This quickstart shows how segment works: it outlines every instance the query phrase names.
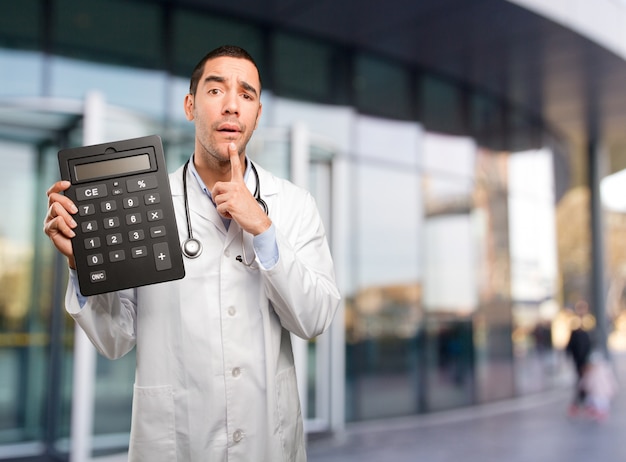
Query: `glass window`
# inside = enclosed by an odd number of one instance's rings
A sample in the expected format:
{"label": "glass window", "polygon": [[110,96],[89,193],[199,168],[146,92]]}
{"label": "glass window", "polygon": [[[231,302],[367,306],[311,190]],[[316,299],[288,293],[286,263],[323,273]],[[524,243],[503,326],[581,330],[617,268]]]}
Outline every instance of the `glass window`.
{"label": "glass window", "polygon": [[[98,91],[102,93],[107,103],[128,109],[141,111],[159,118],[165,114],[165,105],[167,82],[166,73],[159,71],[151,71],[104,64],[90,63],[57,57],[51,60],[50,91],[52,96],[68,98],[83,99],[89,91]],[[183,102],[180,106],[182,112]]]}
{"label": "glass window", "polygon": [[0,49],[0,97],[17,97],[24,96],[31,97],[40,95],[43,87],[41,79],[43,75],[43,61],[42,57],[39,53],[15,51],[10,50]]}
{"label": "glass window", "polygon": [[416,172],[386,168],[379,163],[354,165],[356,192],[352,200],[355,208],[354,227],[359,232],[354,237],[354,262],[351,270],[358,289],[346,299],[346,359],[347,371],[346,394],[346,416],[348,420],[358,420],[415,413],[419,408],[420,385],[418,378],[419,361],[418,336],[421,321],[419,251],[421,212],[419,197],[419,180]]}
{"label": "glass window", "polygon": [[163,45],[162,14],[160,4],[153,2],[130,2],[122,0],[54,0],[53,34],[53,52],[65,55],[92,60],[96,57],[101,61],[119,63],[142,67],[163,67]]}
{"label": "glass window", "polygon": [[314,41],[277,32],[274,36],[273,59],[274,91],[281,96],[301,98],[316,101],[327,101],[331,99],[332,91],[332,76],[333,72],[332,49]]}
{"label": "glass window", "polygon": [[474,362],[473,317],[478,305],[478,283],[480,263],[478,249],[479,237],[476,233],[473,206],[474,173],[476,158],[476,148],[471,139],[429,134],[424,136],[423,168],[424,172],[423,181],[424,215],[422,247],[424,270],[422,296],[425,315],[423,333],[423,361],[424,403],[427,410],[439,410],[473,403],[474,379],[473,372]]}
{"label": "glass window", "polygon": [[360,54],[356,56],[354,70],[354,85],[355,103],[358,109],[367,114],[372,114],[395,119],[412,119],[414,114],[414,94],[412,90],[410,73],[403,67],[368,55]]}
{"label": "glass window", "polygon": [[477,263],[479,305],[473,320],[474,326],[476,401],[480,403],[512,397],[515,391],[512,340],[512,320],[511,275],[507,172],[508,164],[508,153],[479,149],[476,158],[476,180],[474,194],[474,214],[477,251],[479,256]]}
{"label": "glass window", "polygon": [[364,116],[360,116],[356,121],[355,133],[356,155],[371,158],[376,158],[391,163],[397,162],[406,165],[417,166],[422,144],[422,133],[420,127],[415,123],[395,121]]}
{"label": "glass window", "polygon": [[227,44],[240,46],[248,51],[258,65],[262,78],[265,74],[264,55],[262,46],[263,38],[260,30],[247,22],[207,15],[191,10],[176,9],[174,13],[173,21],[172,56],[174,73],[189,78],[196,64],[211,50],[219,46]]}
{"label": "glass window", "polygon": [[461,88],[454,84],[431,76],[423,76],[419,82],[419,89],[418,100],[420,104],[420,121],[429,131],[453,134],[461,134],[465,133],[466,129],[464,122],[464,113],[462,101],[462,92]]}
{"label": "glass window", "polygon": [[490,147],[493,149],[500,149],[504,148],[505,133],[504,114],[502,105],[495,99],[479,93],[473,93],[469,99],[469,129],[479,145]]}
{"label": "glass window", "polygon": [[0,141],[0,184],[17,200],[5,200],[0,203],[0,214],[12,218],[0,224],[0,444],[39,441],[43,438],[43,419],[46,409],[44,397],[49,385],[48,377],[50,338],[48,327],[55,299],[49,290],[53,271],[41,229],[40,219],[43,215],[47,203],[41,198],[45,190],[37,180],[47,181],[50,177],[45,175],[45,162],[40,168],[38,158],[39,154],[31,145]]}
{"label": "glass window", "polygon": [[3,7],[4,11],[0,16],[0,46],[4,46],[14,48],[35,48],[40,46],[42,26],[41,19],[43,18],[42,9],[43,0],[21,0],[16,2],[4,3]]}
{"label": "glass window", "polygon": [[556,295],[560,289],[557,276],[556,233],[556,219],[552,154],[548,149],[514,153],[510,155],[508,164],[510,249],[511,269],[511,291],[513,303],[513,345],[515,353],[516,375],[516,388],[521,394],[543,390],[552,384],[555,368],[552,334],[552,323],[559,311]]}

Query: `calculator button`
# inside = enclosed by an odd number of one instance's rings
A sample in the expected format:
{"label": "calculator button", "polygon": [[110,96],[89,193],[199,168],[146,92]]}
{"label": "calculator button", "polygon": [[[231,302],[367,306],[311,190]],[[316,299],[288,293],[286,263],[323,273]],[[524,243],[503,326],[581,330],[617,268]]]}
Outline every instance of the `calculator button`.
{"label": "calculator button", "polygon": [[133,225],[138,224],[142,222],[141,214],[139,213],[136,213],[132,214],[126,215],[126,224],[130,226]]}
{"label": "calculator button", "polygon": [[84,233],[93,232],[98,230],[97,222],[94,220],[91,221],[81,222],[81,228]]}
{"label": "calculator button", "polygon": [[163,214],[162,210],[158,209],[156,210],[151,210],[147,212],[148,220],[149,221],[157,221],[163,219]]}
{"label": "calculator button", "polygon": [[131,192],[129,193],[145,190],[157,188],[157,184],[158,185],[156,176],[150,175],[151,176],[146,176],[127,180],[126,183],[128,192]]}
{"label": "calculator button", "polygon": [[113,189],[111,194],[115,196],[120,195],[122,195],[124,191],[123,190],[122,188],[115,188]]}
{"label": "calculator button", "polygon": [[104,270],[98,270],[100,271],[91,272],[90,275],[90,280],[92,283],[101,282],[106,280],[106,271]]}
{"label": "calculator button", "polygon": [[95,206],[92,204],[84,204],[79,206],[79,215],[82,216],[86,216],[90,215],[95,214]]}
{"label": "calculator button", "polygon": [[147,247],[145,246],[141,246],[139,247],[135,247],[131,249],[132,258],[139,258],[147,256]]}
{"label": "calculator button", "polygon": [[122,236],[119,232],[115,234],[111,234],[106,236],[107,245],[111,246],[113,245],[117,245],[122,243]]}
{"label": "calculator button", "polygon": [[139,201],[138,197],[126,197],[123,202],[123,206],[125,209],[138,207],[139,205]]}
{"label": "calculator button", "polygon": [[125,260],[125,254],[124,250],[115,250],[117,251],[113,251],[109,252],[109,260],[112,262],[116,262]]}
{"label": "calculator button", "polygon": [[103,220],[104,228],[107,229],[115,228],[120,226],[120,224],[119,217],[114,216],[116,217],[113,217],[107,218]]}
{"label": "calculator button", "polygon": [[107,201],[103,202],[100,204],[101,208],[101,212],[105,213],[110,212],[117,210],[117,206],[115,201],[111,200],[113,201]]}
{"label": "calculator button", "polygon": [[90,266],[98,265],[103,263],[103,258],[102,254],[92,254],[87,257],[87,264]]}
{"label": "calculator button", "polygon": [[76,188],[76,196],[78,201],[91,200],[107,196],[107,188],[105,184],[99,184],[86,187],[80,187]]}
{"label": "calculator button", "polygon": [[96,236],[97,237],[93,237],[85,239],[84,240],[84,248],[87,249],[91,249],[100,247],[101,243],[100,238]]}
{"label": "calculator button", "polygon": [[143,240],[145,237],[144,230],[142,229],[137,229],[139,230],[130,231],[128,234],[129,237],[129,241],[133,242]]}
{"label": "calculator button", "polygon": [[144,197],[144,201],[145,205],[152,205],[160,203],[160,197],[159,193],[149,193],[151,194],[146,194]]}
{"label": "calculator button", "polygon": [[165,226],[158,226],[156,227],[151,227],[150,230],[150,234],[152,238],[162,237],[166,235],[166,230]]}
{"label": "calculator button", "polygon": [[162,243],[158,243],[153,245],[153,249],[156,267],[157,271],[169,270],[172,266],[169,249],[167,241]]}

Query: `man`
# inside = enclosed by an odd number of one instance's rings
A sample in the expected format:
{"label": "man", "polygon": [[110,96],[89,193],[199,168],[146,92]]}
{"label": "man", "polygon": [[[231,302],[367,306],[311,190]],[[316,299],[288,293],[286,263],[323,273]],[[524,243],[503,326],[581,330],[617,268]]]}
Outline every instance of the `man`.
{"label": "man", "polygon": [[[340,299],[324,230],[312,195],[258,167],[258,179],[244,151],[261,115],[261,83],[257,66],[245,50],[228,45],[210,52],[194,69],[184,107],[187,118],[196,124],[195,150],[187,169],[181,168],[169,176],[178,224],[186,222],[184,198],[187,191],[194,237],[202,243],[203,251],[195,258],[185,259],[186,276],[181,280],[84,298],[78,293],[71,245],[76,207],[63,193],[70,183],[59,181],[48,190],[49,208],[43,229],[57,248],[68,258],[71,279],[66,296],[66,308],[105,357],[118,358],[136,346],[137,364],[129,456],[131,461],[244,461],[289,462],[306,460],[303,429],[289,332],[306,339],[319,335],[330,325]],[[251,191],[258,187],[270,213],[265,213]],[[186,226],[179,226],[180,242],[188,239]]]}
{"label": "man", "polygon": [[570,337],[566,346],[565,351],[572,359],[576,372],[576,380],[574,398],[568,410],[569,415],[575,415],[585,403],[586,397],[585,389],[581,386],[581,382],[592,351],[592,339],[588,332],[584,329],[583,322],[585,317],[589,315],[589,310],[587,302],[581,300],[576,303],[575,308],[576,315],[570,320],[571,330]]}

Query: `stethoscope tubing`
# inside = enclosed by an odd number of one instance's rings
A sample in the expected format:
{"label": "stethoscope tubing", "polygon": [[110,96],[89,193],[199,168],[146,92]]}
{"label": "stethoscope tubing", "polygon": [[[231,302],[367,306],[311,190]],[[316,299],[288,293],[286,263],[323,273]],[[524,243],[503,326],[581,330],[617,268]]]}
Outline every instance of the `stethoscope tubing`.
{"label": "stethoscope tubing", "polygon": [[[188,236],[182,245],[182,253],[188,258],[192,259],[196,258],[201,254],[203,249],[202,244],[199,240],[193,237],[192,227],[189,208],[187,184],[187,173],[190,160],[187,160],[183,168],[183,184],[184,202],[187,226]],[[258,172],[254,164],[250,160],[250,165],[256,180],[254,195],[255,199],[259,204],[267,215],[269,215],[269,210],[266,202],[261,198],[260,183]]]}

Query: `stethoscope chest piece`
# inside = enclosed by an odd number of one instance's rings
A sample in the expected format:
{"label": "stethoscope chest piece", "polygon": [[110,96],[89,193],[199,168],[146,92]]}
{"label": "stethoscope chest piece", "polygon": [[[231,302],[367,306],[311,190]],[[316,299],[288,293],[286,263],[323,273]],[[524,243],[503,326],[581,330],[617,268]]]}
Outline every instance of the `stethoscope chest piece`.
{"label": "stethoscope chest piece", "polygon": [[191,237],[184,241],[182,248],[182,251],[185,256],[191,259],[197,258],[201,254],[202,250],[202,246],[201,242],[197,239]]}

